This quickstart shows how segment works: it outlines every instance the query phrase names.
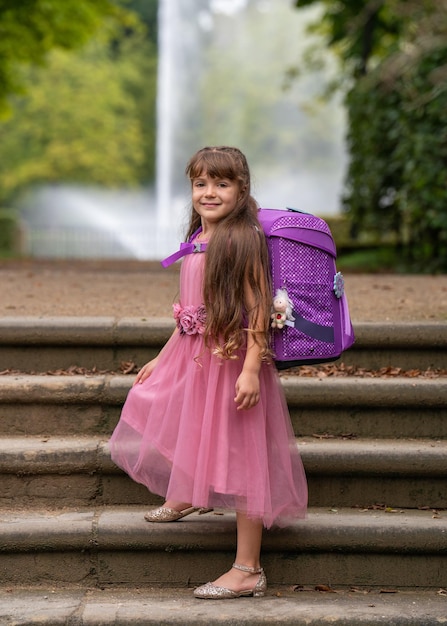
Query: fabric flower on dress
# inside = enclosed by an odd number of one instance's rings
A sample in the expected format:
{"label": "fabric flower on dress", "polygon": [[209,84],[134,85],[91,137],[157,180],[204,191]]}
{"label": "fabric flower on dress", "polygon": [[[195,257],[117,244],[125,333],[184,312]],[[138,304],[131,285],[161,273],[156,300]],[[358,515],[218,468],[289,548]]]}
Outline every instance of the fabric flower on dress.
{"label": "fabric flower on dress", "polygon": [[198,334],[202,335],[205,331],[206,313],[204,305],[201,305],[197,307],[190,305],[183,307],[178,303],[173,304],[173,310],[174,318],[181,334],[193,335]]}

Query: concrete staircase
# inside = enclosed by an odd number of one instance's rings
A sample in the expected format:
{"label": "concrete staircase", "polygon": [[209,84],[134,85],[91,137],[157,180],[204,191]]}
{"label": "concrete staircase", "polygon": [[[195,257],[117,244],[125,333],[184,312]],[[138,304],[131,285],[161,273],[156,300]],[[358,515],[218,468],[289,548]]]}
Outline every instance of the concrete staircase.
{"label": "concrete staircase", "polygon": [[[158,350],[173,327],[170,320],[113,320],[109,318],[4,319],[0,321],[0,369],[18,370],[22,373],[0,377],[0,624],[325,624],[447,624],[447,492],[447,378],[410,377],[282,377],[300,451],[308,474],[311,506],[308,517],[285,529],[265,532],[263,559],[269,582],[269,595],[263,600],[244,599],[234,603],[204,603],[193,599],[187,587],[216,577],[232,563],[236,528],[233,514],[219,511],[204,516],[192,515],[175,524],[151,525],[143,521],[144,510],[161,500],[130,480],[110,462],[107,444],[133,377],[99,371],[119,369],[122,361],[142,363]],[[442,368],[446,365],[447,324],[377,326],[357,325],[357,345],[342,358],[346,364],[372,368],[388,365],[408,369]],[[30,374],[75,365],[97,371],[75,376]]]}
{"label": "concrete staircase", "polygon": [[[171,333],[174,327],[172,318],[116,319],[112,317],[65,317],[27,318],[5,317],[0,319],[0,371],[14,367],[26,372],[52,370],[69,367],[76,364],[91,368],[117,370],[123,362],[143,363],[157,353]],[[418,368],[445,368],[447,363],[447,323],[429,322],[399,324],[385,322],[380,324],[366,323],[355,325],[356,343],[343,357],[343,363],[376,369],[390,364],[407,369]]]}

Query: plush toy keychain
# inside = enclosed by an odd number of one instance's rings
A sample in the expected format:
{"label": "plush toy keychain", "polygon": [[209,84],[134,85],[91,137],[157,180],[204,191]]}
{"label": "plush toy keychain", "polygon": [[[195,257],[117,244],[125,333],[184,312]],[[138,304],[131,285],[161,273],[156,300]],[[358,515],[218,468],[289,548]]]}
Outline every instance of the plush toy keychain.
{"label": "plush toy keychain", "polygon": [[294,321],[295,318],[292,315],[293,305],[289,298],[286,289],[278,289],[273,300],[273,312],[271,315],[272,322],[271,323],[272,328],[282,329],[287,321]]}

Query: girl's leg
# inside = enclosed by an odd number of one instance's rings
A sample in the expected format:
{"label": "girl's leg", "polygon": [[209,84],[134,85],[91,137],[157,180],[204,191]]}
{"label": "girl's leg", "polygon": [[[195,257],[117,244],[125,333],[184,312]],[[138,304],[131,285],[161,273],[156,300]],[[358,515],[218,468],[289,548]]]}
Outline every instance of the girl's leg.
{"label": "girl's leg", "polygon": [[175,510],[181,511],[185,509],[192,507],[191,503],[174,501],[172,500],[168,500],[161,506],[168,508],[177,509]]}
{"label": "girl's leg", "polygon": [[[260,556],[263,528],[262,521],[250,519],[243,513],[237,513],[237,547],[235,563],[253,568],[260,568]],[[254,574],[233,568],[214,581],[214,585],[226,588],[236,592],[252,588],[255,586],[259,578],[259,574]]]}

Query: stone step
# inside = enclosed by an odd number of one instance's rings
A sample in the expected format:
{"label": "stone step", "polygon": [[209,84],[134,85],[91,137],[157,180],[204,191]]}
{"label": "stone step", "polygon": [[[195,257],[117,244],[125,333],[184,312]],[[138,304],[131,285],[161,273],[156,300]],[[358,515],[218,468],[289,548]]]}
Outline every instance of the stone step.
{"label": "stone step", "polygon": [[[305,467],[309,485],[309,499],[312,506],[340,507],[347,506],[366,507],[380,503],[389,507],[413,508],[428,507],[435,509],[447,508],[447,495],[445,478],[447,474],[447,441],[421,440],[347,440],[300,438],[297,442]],[[159,503],[159,498],[150,494],[143,486],[136,484],[112,463],[106,441],[91,437],[37,438],[0,438],[0,507],[22,506],[54,508],[70,506],[137,504],[146,505]]]}
{"label": "stone step", "polygon": [[264,598],[244,598],[238,601],[224,602],[201,601],[193,598],[191,589],[180,588],[172,589],[144,588],[138,587],[91,589],[74,587],[56,588],[50,587],[0,588],[0,622],[5,625],[36,626],[65,626],[72,623],[81,626],[210,626],[279,626],[319,626],[330,623],[334,626],[436,626],[445,622],[447,606],[447,594],[444,590],[414,591],[367,590],[353,589],[349,591],[339,589],[326,593],[310,589],[299,591],[284,587],[269,588]]}
{"label": "stone step", "polygon": [[[54,512],[16,509],[12,511],[2,510],[0,516],[0,564],[2,585],[79,585],[97,588],[110,585],[182,587],[196,585],[213,579],[230,566],[234,557],[235,539],[235,515],[228,512],[203,515],[194,514],[178,522],[170,524],[150,524],[144,521],[142,507],[118,507],[114,508],[67,509]],[[271,587],[287,585],[377,588],[400,589],[438,589],[447,587],[447,515],[443,513],[435,515],[430,511],[400,510],[393,512],[341,509],[334,511],[323,509],[310,509],[307,519],[295,521],[288,528],[265,531],[262,560]]]}
{"label": "stone step", "polygon": [[[133,362],[141,366],[157,353],[170,335],[174,327],[172,318],[126,318],[118,319],[111,317],[5,317],[0,319],[0,371],[11,368],[27,372],[39,372],[69,367],[75,365],[102,370],[118,370],[122,362]],[[407,369],[445,368],[447,351],[447,322],[390,323],[360,323],[355,325],[356,341],[353,347],[345,353],[340,360],[346,364],[375,369],[390,365]]]}
{"label": "stone step", "polygon": [[[351,435],[363,438],[424,438],[447,439],[447,391],[446,378],[377,378],[343,377],[309,378],[286,375],[281,378],[289,407],[296,436],[329,435],[337,436]],[[122,405],[133,381],[131,376],[94,375],[90,376],[50,376],[10,375],[0,377],[0,435],[18,436],[27,435],[82,435],[101,434],[109,436],[118,420]]]}

